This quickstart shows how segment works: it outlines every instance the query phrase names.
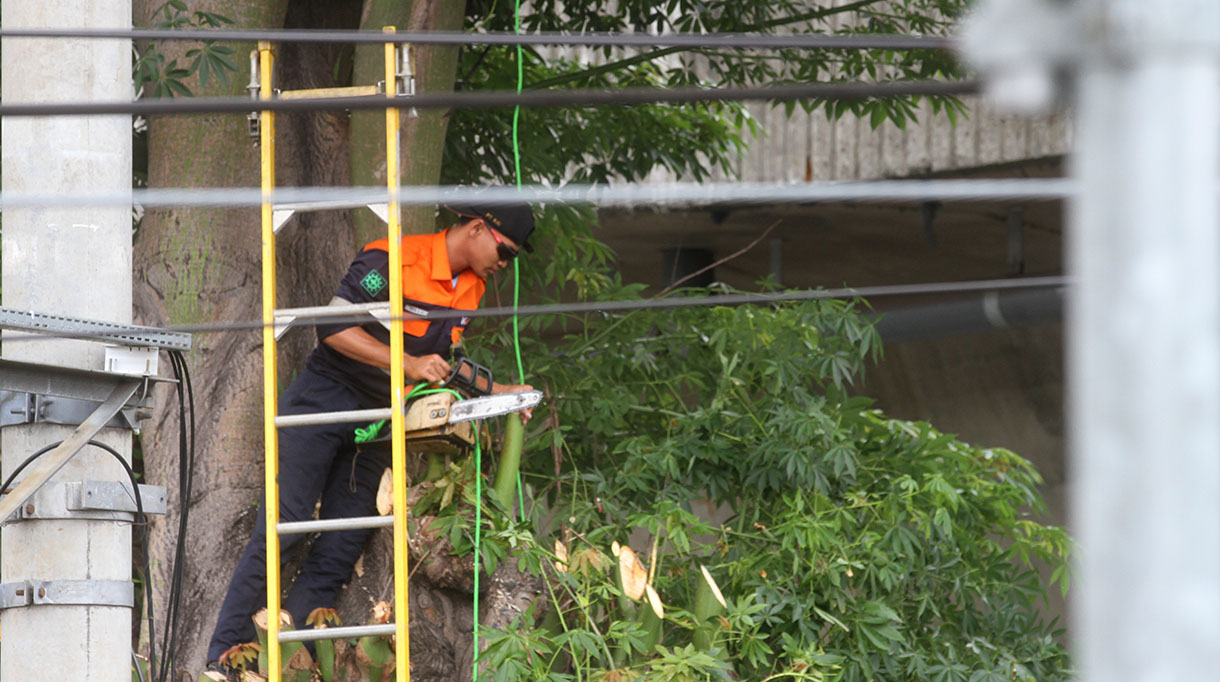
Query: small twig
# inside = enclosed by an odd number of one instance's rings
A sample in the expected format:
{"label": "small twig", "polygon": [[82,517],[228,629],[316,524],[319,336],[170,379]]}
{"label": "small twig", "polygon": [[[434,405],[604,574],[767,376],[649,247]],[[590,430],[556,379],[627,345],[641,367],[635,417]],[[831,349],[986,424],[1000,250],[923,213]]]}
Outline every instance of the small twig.
{"label": "small twig", "polygon": [[459,89],[467,83],[469,79],[478,68],[488,53],[492,46],[488,44],[480,53],[473,65],[470,68],[460,79],[458,79],[454,89]]}
{"label": "small twig", "polygon": [[703,273],[738,257],[744,254],[753,248],[760,242],[776,227],[782,222],[782,219],[776,221],[764,230],[762,234],[749,244],[743,248],[672,283],[660,291],[655,297],[661,297],[668,293],[683,283]]}
{"label": "small twig", "polygon": [[408,573],[407,579],[408,581],[412,578],[422,565],[425,560],[429,558],[433,550],[433,547],[428,547],[421,557],[415,560],[411,569]]}
{"label": "small twig", "polygon": [[[562,451],[557,440],[552,440],[552,451],[554,467],[554,473],[557,478],[562,472],[561,466],[563,460]],[[560,428],[558,413],[558,409],[552,409],[550,421],[554,430],[558,432]],[[549,382],[544,380],[544,395],[548,402],[553,402],[553,394]]]}

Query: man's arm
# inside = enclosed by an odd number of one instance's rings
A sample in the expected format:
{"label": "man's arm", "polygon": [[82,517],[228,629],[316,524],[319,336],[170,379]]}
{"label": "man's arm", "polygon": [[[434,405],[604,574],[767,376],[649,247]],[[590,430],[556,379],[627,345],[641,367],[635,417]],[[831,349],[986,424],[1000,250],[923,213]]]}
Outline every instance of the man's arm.
{"label": "man's arm", "polygon": [[[390,369],[390,348],[359,327],[352,327],[325,337],[322,342],[345,356],[358,361],[384,369]],[[451,367],[440,355],[412,356],[404,353],[404,372],[411,381],[428,381],[434,383],[444,382],[450,374]],[[492,394],[533,390],[531,385],[501,384],[492,382]],[[528,422],[532,415],[532,408],[521,412],[523,423]]]}
{"label": "man's arm", "polygon": [[[322,342],[348,358],[387,370],[390,369],[391,353],[390,346],[383,344],[361,327],[350,327],[323,338]],[[439,383],[447,379],[451,369],[449,364],[439,355],[414,356],[404,353],[403,362],[405,376],[412,381],[424,381]]]}

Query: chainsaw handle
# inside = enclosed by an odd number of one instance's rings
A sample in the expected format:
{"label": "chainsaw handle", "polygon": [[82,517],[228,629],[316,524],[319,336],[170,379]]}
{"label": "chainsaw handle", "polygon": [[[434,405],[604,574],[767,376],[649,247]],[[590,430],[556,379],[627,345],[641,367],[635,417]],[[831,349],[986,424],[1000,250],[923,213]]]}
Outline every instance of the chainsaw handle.
{"label": "chainsaw handle", "polygon": [[491,395],[493,384],[493,376],[490,369],[472,361],[463,355],[456,359],[453,369],[443,385],[447,388],[453,388],[472,397]]}

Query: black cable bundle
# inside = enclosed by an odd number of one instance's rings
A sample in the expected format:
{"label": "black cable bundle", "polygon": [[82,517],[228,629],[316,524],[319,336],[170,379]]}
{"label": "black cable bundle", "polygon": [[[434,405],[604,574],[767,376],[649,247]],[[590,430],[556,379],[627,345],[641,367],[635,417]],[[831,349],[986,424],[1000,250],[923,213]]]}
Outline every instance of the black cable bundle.
{"label": "black cable bundle", "polygon": [[[149,603],[150,633],[150,678],[159,682],[165,682],[167,675],[175,666],[172,652],[176,644],[182,591],[187,561],[185,545],[192,493],[195,452],[195,409],[192,383],[185,359],[180,351],[169,351],[171,365],[178,383],[177,388],[179,415],[179,513],[178,528],[161,650],[163,663],[159,675],[153,673],[152,654],[156,641],[153,633],[151,599]],[[176,675],[171,675],[169,679],[176,679]]]}

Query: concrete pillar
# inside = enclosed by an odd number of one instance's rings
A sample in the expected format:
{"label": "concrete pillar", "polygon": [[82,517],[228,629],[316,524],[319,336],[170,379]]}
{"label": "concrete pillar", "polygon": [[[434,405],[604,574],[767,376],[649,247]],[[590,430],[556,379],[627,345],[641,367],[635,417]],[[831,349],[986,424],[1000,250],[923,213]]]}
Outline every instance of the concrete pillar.
{"label": "concrete pillar", "polygon": [[[131,322],[131,217],[129,208],[71,208],[43,207],[3,211],[3,306],[117,322]],[[24,682],[117,682],[131,679],[131,609],[111,606],[37,606],[4,610],[0,618],[0,679]],[[131,192],[131,117],[104,117],[6,118],[0,124],[4,192]],[[128,99],[132,96],[130,40],[4,39],[0,97],[5,103]],[[15,523],[3,528],[0,580],[131,580],[131,527],[122,523],[69,520],[35,520]],[[0,21],[4,27],[131,28],[130,0],[41,0],[3,3]],[[102,368],[103,347],[96,343],[73,341],[9,342],[2,347],[5,358],[94,369]],[[71,433],[70,427],[39,425],[4,428],[0,442],[5,476],[34,451]],[[120,466],[99,449],[85,449],[54,480],[127,480]],[[105,429],[100,438],[130,457],[130,436],[124,431]]]}
{"label": "concrete pillar", "polygon": [[1216,679],[1220,646],[1220,5],[1213,0],[1079,0],[1089,30],[1076,74],[1077,148],[1070,165],[1083,190],[1070,207],[1069,265],[1077,285],[1068,298],[1069,442],[1072,453],[1072,524],[1080,547],[1074,597],[1077,657],[1083,680],[1147,682]]}

